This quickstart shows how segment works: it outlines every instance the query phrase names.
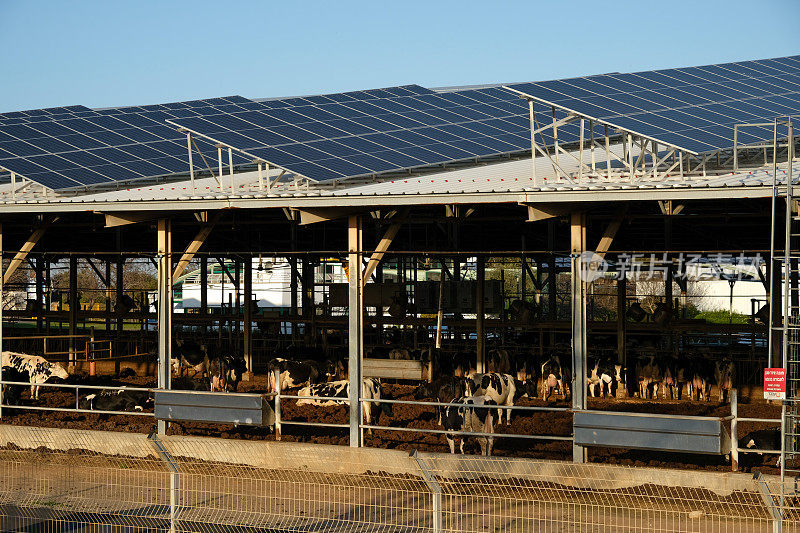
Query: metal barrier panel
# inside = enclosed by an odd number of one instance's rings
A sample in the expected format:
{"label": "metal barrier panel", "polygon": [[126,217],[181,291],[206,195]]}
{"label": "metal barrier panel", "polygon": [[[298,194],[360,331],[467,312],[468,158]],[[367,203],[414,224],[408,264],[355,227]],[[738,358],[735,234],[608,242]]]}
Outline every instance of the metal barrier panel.
{"label": "metal barrier panel", "polygon": [[725,454],[730,452],[731,448],[730,438],[720,418],[632,413],[619,413],[592,411],[575,411],[574,416],[574,443],[586,446],[599,446],[631,448],[709,454]]}
{"label": "metal barrier panel", "polygon": [[670,531],[710,531],[745,532],[768,531],[781,525],[784,532],[800,532],[800,493],[794,485],[782,484],[777,476],[752,477],[744,474],[715,473],[444,454],[419,453],[325,445],[84,431],[0,426],[0,531],[150,531],[324,531],[385,532],[588,531],[603,530],[633,532]]}
{"label": "metal barrier panel", "polygon": [[274,424],[275,419],[272,408],[264,397],[258,395],[210,392],[188,391],[168,391],[158,390],[154,392],[155,418],[161,420],[174,420],[261,426],[270,426]]}

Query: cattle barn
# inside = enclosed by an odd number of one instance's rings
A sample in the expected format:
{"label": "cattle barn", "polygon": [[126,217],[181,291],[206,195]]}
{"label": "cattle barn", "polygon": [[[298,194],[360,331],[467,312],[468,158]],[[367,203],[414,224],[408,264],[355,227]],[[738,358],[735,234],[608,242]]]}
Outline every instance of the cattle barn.
{"label": "cattle barn", "polygon": [[[40,385],[37,398],[6,392],[0,413],[3,423],[52,426],[62,419],[41,407],[74,409],[64,384],[125,385],[156,390],[154,417],[146,418],[163,435],[177,427],[207,435],[252,425],[248,435],[359,446],[420,447],[449,452],[435,413],[440,406],[467,394],[452,381],[458,374],[494,408],[479,412],[480,425],[494,416],[492,454],[613,462],[624,454],[682,453],[681,466],[723,462],[747,430],[730,423],[735,411],[775,421],[768,429],[797,435],[800,358],[792,342],[798,304],[797,204],[792,186],[800,97],[800,56],[718,65],[523,84],[429,89],[413,85],[330,95],[252,100],[241,96],[113,109],[67,108],[0,114],[0,216],[3,265],[2,347],[64,365],[71,375]],[[348,398],[295,407],[297,390],[315,383],[380,377],[384,390],[339,386]],[[764,368],[789,370],[786,407],[764,401]],[[798,439],[787,435],[779,451],[786,471],[797,467]],[[153,413],[152,400],[125,399],[139,413]],[[428,384],[432,391],[413,404],[415,387]],[[224,407],[219,397],[244,398],[259,397]],[[363,402],[377,403],[368,422],[363,419]],[[510,375],[510,382],[479,377],[490,372]],[[279,296],[259,297],[260,283]]]}

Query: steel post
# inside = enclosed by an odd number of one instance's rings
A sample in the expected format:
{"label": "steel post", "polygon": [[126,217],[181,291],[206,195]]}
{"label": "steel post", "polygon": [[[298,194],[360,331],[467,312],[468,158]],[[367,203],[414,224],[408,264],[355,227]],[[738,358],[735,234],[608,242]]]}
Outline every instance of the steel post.
{"label": "steel post", "polygon": [[[170,370],[171,354],[172,283],[171,246],[171,221],[167,219],[159,219],[157,228],[158,262],[158,287],[157,301],[158,311],[157,315],[158,349],[158,387],[162,389],[171,389],[171,374]],[[158,420],[158,435],[166,434],[167,424],[165,420]]]}
{"label": "steel post", "polygon": [[[586,284],[581,276],[581,254],[586,248],[586,213],[573,213],[571,217],[571,283],[572,351],[573,373],[571,386],[572,392],[572,404],[573,410],[583,410],[587,409],[586,398],[586,352],[587,348],[586,325]],[[580,463],[586,462],[587,458],[586,448],[578,445],[573,445],[573,462]]]}
{"label": "steel post", "polygon": [[350,436],[349,441],[351,447],[358,447],[362,445],[360,396],[361,388],[361,364],[363,345],[363,289],[361,253],[362,249],[362,222],[360,216],[350,216],[348,222],[348,278],[349,284],[348,317],[349,326],[348,347],[349,353],[348,372],[350,384],[349,392],[350,408]]}
{"label": "steel post", "polygon": [[244,354],[247,370],[246,374],[243,378],[249,381],[254,370],[253,357],[252,326],[252,314],[255,303],[253,299],[252,290],[252,257],[247,256],[245,260],[244,269],[244,323],[243,332]]}
{"label": "steel post", "polygon": [[476,332],[477,372],[482,373],[486,371],[485,358],[485,333],[484,329],[485,317],[485,300],[484,296],[485,282],[485,257],[479,255],[476,259],[477,262],[476,269]]}

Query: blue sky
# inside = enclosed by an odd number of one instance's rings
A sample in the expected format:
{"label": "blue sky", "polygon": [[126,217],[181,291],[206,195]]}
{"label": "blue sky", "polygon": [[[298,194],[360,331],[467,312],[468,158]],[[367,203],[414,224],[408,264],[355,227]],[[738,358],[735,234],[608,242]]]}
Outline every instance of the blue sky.
{"label": "blue sky", "polygon": [[235,94],[253,98],[333,92],[414,83],[429,87],[548,79],[607,72],[641,70],[800,54],[800,0],[708,0],[652,2],[604,1],[421,1],[372,2],[172,1],[73,1],[0,0],[0,112],[74,104],[101,107],[156,103]]}

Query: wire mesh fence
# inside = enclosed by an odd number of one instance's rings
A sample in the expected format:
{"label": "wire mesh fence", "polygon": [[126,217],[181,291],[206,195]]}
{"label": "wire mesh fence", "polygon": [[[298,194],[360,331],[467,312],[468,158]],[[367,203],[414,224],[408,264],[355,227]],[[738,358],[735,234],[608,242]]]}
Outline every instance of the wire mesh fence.
{"label": "wire mesh fence", "polygon": [[413,452],[280,442],[261,442],[180,436],[155,436],[0,425],[0,530],[5,531],[181,531],[214,532],[253,531],[457,532],[536,531],[777,531],[800,531],[800,481],[781,484],[777,476],[713,473]]}

